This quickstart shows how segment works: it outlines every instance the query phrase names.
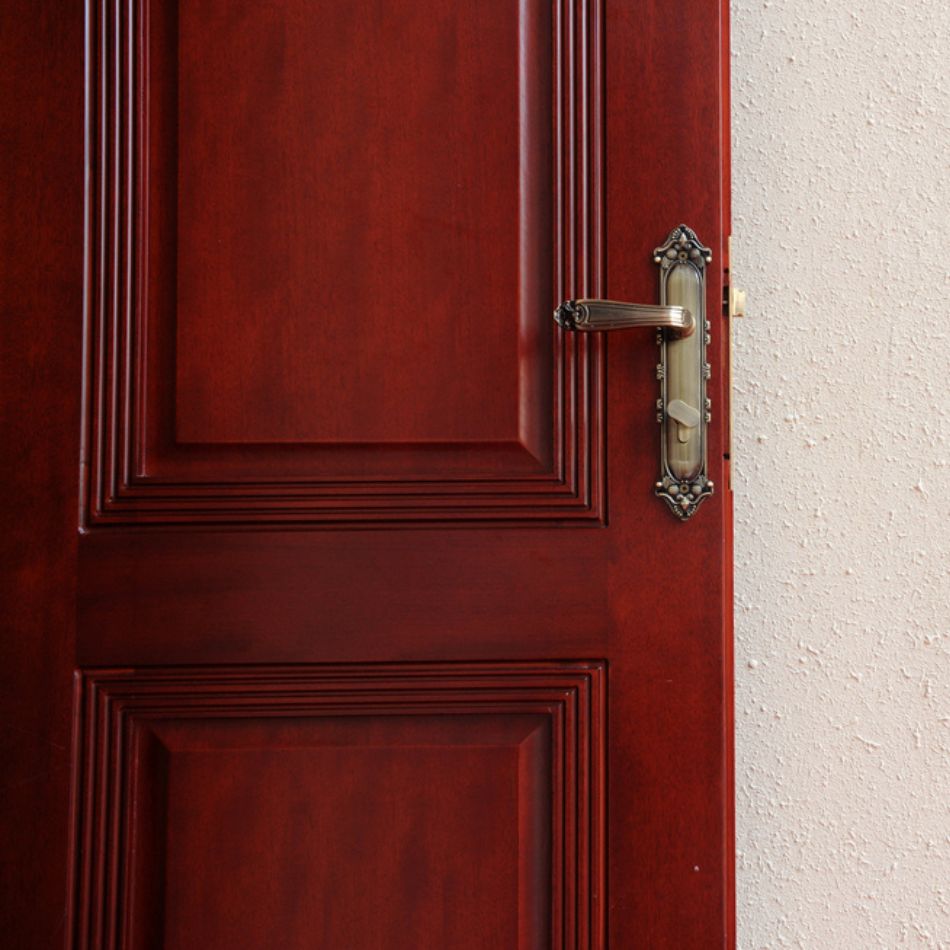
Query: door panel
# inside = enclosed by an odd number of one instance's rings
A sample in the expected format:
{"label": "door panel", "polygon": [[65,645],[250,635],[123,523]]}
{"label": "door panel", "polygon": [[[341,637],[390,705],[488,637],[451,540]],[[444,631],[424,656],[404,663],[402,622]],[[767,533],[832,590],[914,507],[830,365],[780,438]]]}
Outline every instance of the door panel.
{"label": "door panel", "polygon": [[[1,328],[15,347],[3,437],[20,464],[4,468],[4,572],[10,583],[12,658],[5,710],[12,805],[23,821],[7,836],[20,873],[3,894],[12,932],[23,946],[429,948],[729,948],[732,936],[728,412],[722,308],[728,223],[725,8],[716,0],[673,7],[655,0],[458,0],[88,2],[86,9],[36,0],[19,10],[9,68],[29,89],[13,108],[24,123],[47,108],[50,116],[13,156],[9,179],[27,183],[9,199],[24,242],[2,260],[7,299],[28,301]],[[654,333],[571,334],[550,318],[559,300],[582,296],[658,302],[653,250],[683,221],[713,250],[707,285],[711,412],[708,471],[717,489],[689,522],[679,522],[653,494],[659,464]]]}
{"label": "door panel", "polygon": [[551,332],[551,288],[571,288],[590,267],[595,248],[575,242],[600,219],[599,142],[585,103],[602,112],[591,14],[571,5],[561,14],[547,1],[526,3],[278,4],[103,4],[97,9],[96,154],[91,246],[101,248],[91,278],[88,524],[279,523],[308,524],[595,519],[602,517],[602,388],[598,345]]}
{"label": "door panel", "polygon": [[602,911],[604,668],[596,664],[344,666],[309,670],[299,667],[210,670],[88,671],[82,682],[85,769],[101,792],[84,800],[80,881],[89,898],[78,905],[80,945],[146,947],[273,947],[277,933],[282,947],[412,946],[541,948],[564,945],[566,931],[588,933]]}
{"label": "door panel", "polygon": [[552,256],[551,48],[538,42],[523,48],[518,38],[550,35],[550,5],[540,0],[518,6],[508,2],[236,5],[221,1],[179,4],[177,50],[156,50],[146,88],[177,74],[177,109],[163,120],[177,127],[177,176],[162,190],[165,201],[176,202],[177,300],[171,323],[177,323],[176,437],[181,443],[521,443],[519,409],[524,401],[524,428],[550,430],[550,338],[537,323],[550,283]]}

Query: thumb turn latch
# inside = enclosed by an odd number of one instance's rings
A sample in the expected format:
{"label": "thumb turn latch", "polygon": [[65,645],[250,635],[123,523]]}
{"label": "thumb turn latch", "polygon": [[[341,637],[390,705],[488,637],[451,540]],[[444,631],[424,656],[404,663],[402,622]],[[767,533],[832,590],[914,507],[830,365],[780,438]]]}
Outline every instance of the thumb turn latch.
{"label": "thumb turn latch", "polygon": [[564,301],[554,313],[555,320],[564,330],[587,332],[609,331],[643,327],[657,328],[660,353],[657,373],[660,391],[656,416],[661,427],[660,450],[660,476],[654,491],[682,521],[690,518],[704,498],[712,493],[714,485],[707,477],[707,426],[711,419],[711,403],[706,391],[711,369],[705,358],[710,326],[705,315],[706,265],[712,261],[711,250],[700,243],[694,231],[682,224],[671,232],[664,244],[654,250],[654,261],[659,267],[659,305],[636,304],[606,300],[581,299]]}

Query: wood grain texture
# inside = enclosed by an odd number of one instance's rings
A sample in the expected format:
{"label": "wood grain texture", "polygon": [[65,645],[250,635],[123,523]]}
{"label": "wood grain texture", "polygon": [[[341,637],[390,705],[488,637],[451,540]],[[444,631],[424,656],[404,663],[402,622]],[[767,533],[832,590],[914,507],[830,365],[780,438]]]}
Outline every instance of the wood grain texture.
{"label": "wood grain texture", "polygon": [[75,947],[270,947],[277,932],[283,947],[432,947],[603,948],[604,667],[595,663],[484,664],[87,671],[81,678],[80,796],[77,829],[81,842],[73,918]]}
{"label": "wood grain texture", "polygon": [[79,576],[78,662],[84,666],[175,663],[180,664],[447,660],[603,656],[610,646],[606,563],[612,551],[609,531],[504,529],[358,532],[206,532],[136,531],[96,532],[83,538]]}
{"label": "wood grain texture", "polygon": [[61,948],[65,935],[71,712],[70,676],[74,658],[76,561],[77,471],[80,442],[80,373],[82,354],[83,19],[81,5],[53,0],[11,0],[0,5],[0,653],[0,943],[9,948]]}
{"label": "wood grain texture", "polygon": [[[442,878],[470,882],[455,850],[470,851],[475,829],[498,881],[463,901],[473,940],[530,947],[728,948],[732,945],[730,591],[724,326],[712,321],[710,471],[718,490],[689,524],[678,524],[651,494],[657,471],[655,345],[650,334],[617,335],[607,344],[560,335],[536,346],[550,357],[547,376],[510,343],[522,330],[491,315],[500,384],[483,419],[459,417],[458,443],[405,441],[452,432],[448,415],[400,419],[387,443],[348,407],[359,441],[343,441],[316,416],[280,417],[280,402],[306,392],[294,345],[286,350],[291,374],[257,418],[221,421],[222,406],[207,404],[190,432],[182,413],[201,398],[198,372],[222,337],[220,319],[190,276],[182,331],[194,364],[178,375],[178,267],[182,228],[215,234],[192,176],[212,170],[180,149],[215,149],[197,127],[209,104],[192,106],[203,28],[175,3],[88,3],[87,155],[82,154],[84,36],[80,4],[14,3],[2,12],[10,84],[0,94],[22,132],[1,154],[10,232],[3,231],[3,492],[5,805],[4,934],[14,946],[59,946],[123,946],[189,938],[237,940],[228,919],[256,934],[212,853],[241,847],[240,824],[260,863],[230,851],[241,893],[258,891],[261,922],[296,941],[293,880],[272,879],[285,860],[311,894],[324,891],[326,867],[307,862],[317,832],[272,837],[313,797],[345,813],[332,849],[354,840],[353,809],[324,778],[337,769],[357,802],[375,768],[406,786],[411,768],[428,777],[422,799],[409,797],[405,813]],[[713,250],[706,311],[719,313],[728,216],[723,3],[523,2],[516,54],[506,33],[495,95],[513,101],[511,58],[530,67],[551,193],[520,217],[553,225],[529,240],[552,252],[539,328],[560,297],[588,294],[651,302],[657,291],[650,251],[676,223],[687,222]],[[434,886],[418,869],[375,882],[399,924],[436,902]],[[226,126],[245,120],[229,96],[264,97],[269,69],[282,76],[278,43],[254,72],[215,80]],[[392,803],[376,788],[362,798],[389,870],[407,847],[406,825],[380,817]],[[74,858],[67,861],[67,755],[72,671],[78,667]],[[299,18],[303,3],[207,4],[241,34],[279,9]],[[204,869],[215,913],[201,921],[183,883]],[[419,338],[382,331],[397,358],[421,368]],[[304,176],[296,115],[285,114],[279,133],[297,149],[284,173]],[[346,4],[312,3],[306,9],[341,18],[330,34],[345,37]],[[67,867],[76,867],[74,917],[65,919]],[[330,923],[373,942],[364,917]],[[511,436],[512,365],[518,365],[518,432]],[[465,215],[447,215],[441,225],[459,247]],[[513,250],[505,241],[479,252],[481,268]],[[587,727],[566,725],[585,694],[591,711]],[[333,707],[332,693],[355,696],[360,716]],[[364,57],[353,94],[372,86],[372,62]],[[245,134],[233,157],[268,155]],[[517,812],[551,820],[509,833]],[[475,23],[480,13],[460,3],[444,15]],[[359,899],[350,877],[341,873],[342,907]],[[201,268],[232,266],[236,242]],[[287,437],[339,441],[257,442],[266,430]],[[437,733],[448,759],[418,751]],[[302,255],[276,223],[267,233]],[[221,212],[232,225],[245,219],[237,206]],[[410,679],[421,668],[432,672],[425,688]],[[283,196],[281,182],[268,182],[261,194]],[[406,696],[416,696],[426,711],[406,711]],[[252,350],[247,324],[234,346]],[[425,839],[424,811],[439,834]],[[514,5],[498,9],[511,30]],[[455,926],[432,911],[432,927]],[[216,366],[216,379],[243,370]],[[406,101],[430,101],[422,87]]]}
{"label": "wood grain texture", "polygon": [[[225,501],[212,484],[193,497],[194,520],[169,515],[183,510],[179,485],[153,482],[153,523],[177,525],[177,531],[148,530],[149,513],[116,513],[121,530],[93,530],[81,540],[79,658],[82,665],[506,661],[604,659],[610,666],[608,762],[610,939],[617,946],[728,948],[731,930],[730,735],[731,696],[726,594],[728,485],[725,466],[725,393],[723,325],[714,318],[709,358],[713,366],[709,472],[718,490],[689,524],[677,525],[651,494],[657,466],[657,433],[654,420],[656,348],[650,334],[613,336],[601,367],[592,361],[581,391],[564,405],[600,412],[592,393],[604,393],[604,435],[595,452],[610,500],[577,511],[576,524],[541,506],[542,484],[525,477],[518,488],[442,482],[437,505],[430,480],[398,482],[400,516],[369,482],[362,497],[341,502],[336,531],[285,530],[312,524],[296,511],[298,482],[241,484]],[[725,241],[722,62],[725,39],[719,4],[702,5],[678,19],[658,0],[639,4],[555,6],[552,22],[554,61],[563,64],[553,83],[554,112],[571,118],[559,128],[554,151],[579,200],[561,201],[556,233],[571,267],[551,291],[552,305],[565,288],[622,299],[655,300],[657,276],[649,253],[675,223],[687,222],[714,251],[706,306],[711,318],[721,311]],[[241,512],[261,503],[255,493],[276,495],[288,516],[266,529]],[[271,455],[269,475],[298,479],[310,448]],[[218,504],[221,527],[256,525],[255,531],[212,530],[206,514]],[[499,496],[506,497],[516,523],[494,518]],[[366,512],[377,503],[385,514],[354,521],[352,504]],[[484,447],[473,446],[466,466],[484,462]],[[590,150],[573,146],[583,128],[589,128]],[[465,509],[476,524],[458,531]],[[326,489],[345,497],[355,484]],[[260,447],[244,446],[242,466]],[[523,517],[530,507],[538,527]]]}
{"label": "wood grain texture", "polygon": [[[721,319],[728,209],[723,199],[728,170],[723,146],[723,51],[728,42],[723,3],[690,5],[688,15],[673,16],[668,3],[649,1],[614,5],[606,27],[606,81],[607,285],[610,298],[640,300],[651,293],[656,279],[649,260],[625,253],[641,233],[663,232],[670,222],[687,222],[713,249],[705,307],[712,323],[707,358],[713,368],[707,391],[713,400],[709,442],[709,473],[717,488],[706,509],[679,531],[664,531],[662,515],[630,493],[616,491],[617,479],[643,485],[655,470],[655,456],[644,448],[655,434],[646,416],[630,415],[623,439],[611,422],[608,428],[611,533],[616,544],[607,593],[617,633],[611,652],[610,722],[638,723],[629,758],[610,747],[610,840],[628,841],[641,860],[610,862],[610,944],[665,948],[733,946],[732,841],[727,825],[730,798],[731,646],[725,586],[727,513],[732,503],[724,462],[726,426],[725,322]],[[608,416],[645,403],[651,394],[645,342],[615,336],[610,343]]]}
{"label": "wood grain texture", "polygon": [[414,5],[411,15],[371,4],[328,10],[307,2],[249,8],[210,2],[197,7],[129,1],[96,5],[92,113],[95,174],[90,184],[89,399],[87,525],[278,523],[292,525],[602,521],[604,513],[602,345],[558,330],[549,318],[558,297],[591,291],[600,269],[602,204],[597,35],[590,27],[598,7],[570,3],[562,13],[541,0],[523,4]]}
{"label": "wood grain texture", "polygon": [[[537,319],[546,309],[552,266],[551,53],[539,44],[519,50],[519,32],[550,33],[545,0],[518,5],[502,0],[457,4],[426,0],[396,6],[354,1],[332,13],[306,2],[248,6],[208,1],[179,4],[176,63],[152,61],[153,76],[177,67],[177,190],[167,189],[162,200],[177,201],[176,438],[184,443],[403,443],[520,443],[520,387],[527,389],[525,426],[551,425],[550,367],[553,333]],[[373,64],[371,82],[362,78],[367,61]]]}

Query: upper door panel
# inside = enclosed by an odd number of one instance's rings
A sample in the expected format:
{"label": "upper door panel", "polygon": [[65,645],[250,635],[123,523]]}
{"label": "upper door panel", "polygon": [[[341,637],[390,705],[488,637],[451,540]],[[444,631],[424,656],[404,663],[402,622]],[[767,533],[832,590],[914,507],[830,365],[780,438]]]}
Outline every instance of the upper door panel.
{"label": "upper door panel", "polygon": [[88,524],[295,523],[303,524],[602,520],[602,374],[599,344],[560,335],[550,320],[554,301],[566,294],[597,291],[602,221],[597,5],[501,2],[324,3],[238,4],[221,0],[164,4],[131,1],[99,6],[90,274]]}

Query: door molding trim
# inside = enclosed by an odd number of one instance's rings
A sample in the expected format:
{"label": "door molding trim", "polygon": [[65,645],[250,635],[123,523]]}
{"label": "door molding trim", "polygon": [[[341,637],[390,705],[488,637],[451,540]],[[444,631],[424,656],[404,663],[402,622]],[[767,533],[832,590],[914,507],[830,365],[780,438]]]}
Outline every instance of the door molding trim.
{"label": "door molding trim", "polygon": [[[466,718],[479,717],[469,740],[483,746],[491,737],[518,756],[512,769],[520,790],[513,828],[523,850],[519,865],[530,897],[519,899],[519,929],[553,947],[604,947],[606,665],[601,661],[229,667],[187,667],[85,670],[76,673],[77,739],[75,746],[70,945],[76,949],[137,945],[136,935],[160,932],[170,771],[178,754],[215,755],[244,724],[250,738],[254,728],[282,723],[302,730],[297,747],[316,742],[314,730],[332,729],[334,722],[366,720],[376,728],[387,720],[430,724],[420,743],[432,742],[433,730],[449,748]],[[549,892],[530,894],[539,879],[549,881]],[[524,830],[539,821],[534,833]]]}
{"label": "door molding trim", "polygon": [[[554,233],[528,236],[528,245],[550,244],[554,285],[527,334],[543,333],[554,364],[549,380],[551,403],[538,406],[542,423],[523,421],[518,439],[484,444],[211,443],[183,442],[176,437],[176,392],[151,389],[160,378],[175,378],[175,273],[163,274],[151,256],[174,239],[176,181],[170,181],[169,208],[154,208],[152,144],[176,128],[174,88],[177,48],[162,17],[177,18],[177,5],[156,5],[147,0],[91,0],[89,50],[86,72],[86,227],[83,504],[83,529],[136,525],[298,525],[310,528],[359,525],[401,528],[414,524],[602,524],[606,516],[604,344],[551,328],[550,312],[557,298],[600,294],[604,273],[603,88],[603,0],[536,1],[523,7],[552,22],[550,48],[522,45],[520,56],[543,64],[536,94],[551,100],[550,171],[555,187],[548,209]],[[173,114],[163,119],[163,136],[149,135],[154,115],[163,108]],[[532,383],[520,402],[538,398]],[[522,79],[538,71],[522,65]]]}

